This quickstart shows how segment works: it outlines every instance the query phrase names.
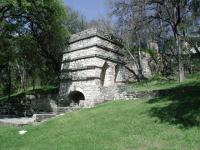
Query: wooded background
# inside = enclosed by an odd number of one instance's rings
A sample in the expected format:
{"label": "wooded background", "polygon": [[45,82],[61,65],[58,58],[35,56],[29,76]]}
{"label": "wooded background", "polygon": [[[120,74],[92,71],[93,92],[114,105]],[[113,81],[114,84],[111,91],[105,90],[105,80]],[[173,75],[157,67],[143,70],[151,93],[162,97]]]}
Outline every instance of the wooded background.
{"label": "wooded background", "polygon": [[124,51],[126,55],[125,57],[137,63],[138,68],[138,81],[146,80],[143,75],[143,69],[141,64],[142,58],[141,54],[144,52],[150,54],[155,64],[154,69],[153,76],[157,76],[167,78],[175,78],[178,76],[180,82],[184,81],[185,74],[190,74],[200,70],[200,48],[200,0],[110,0],[109,6],[110,10],[109,14],[110,18],[102,18],[90,21],[79,13],[68,7],[64,6],[62,2],[58,0],[0,0],[0,91],[0,97],[8,95],[8,100],[12,94],[22,92],[39,87],[50,86],[59,87],[60,68],[62,59],[62,51],[67,48],[69,36],[88,28],[95,27],[100,28],[110,33],[123,39]]}

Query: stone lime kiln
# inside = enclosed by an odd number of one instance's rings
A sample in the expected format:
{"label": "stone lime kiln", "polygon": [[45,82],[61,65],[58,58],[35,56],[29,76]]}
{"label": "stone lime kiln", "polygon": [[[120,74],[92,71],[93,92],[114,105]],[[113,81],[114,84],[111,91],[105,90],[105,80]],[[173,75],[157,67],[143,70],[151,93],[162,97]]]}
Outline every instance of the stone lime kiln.
{"label": "stone lime kiln", "polygon": [[134,75],[128,70],[124,61],[122,50],[122,45],[120,40],[116,38],[109,34],[105,34],[105,33],[98,29],[89,29],[74,35],[72,35],[69,41],[69,47],[64,51],[61,72],[60,97],[61,97],[60,104],[64,106],[70,105],[71,102],[76,103],[82,106],[92,106],[100,102],[107,100],[132,98],[136,96],[134,94],[127,96],[127,86],[125,86],[126,83],[134,80]]}

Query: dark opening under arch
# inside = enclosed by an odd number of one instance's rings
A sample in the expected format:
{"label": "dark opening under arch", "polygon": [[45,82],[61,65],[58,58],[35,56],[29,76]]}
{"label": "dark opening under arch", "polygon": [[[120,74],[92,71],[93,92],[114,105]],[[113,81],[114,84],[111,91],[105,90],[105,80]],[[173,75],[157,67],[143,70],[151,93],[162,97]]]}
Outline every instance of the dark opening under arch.
{"label": "dark opening under arch", "polygon": [[78,91],[74,91],[70,93],[68,97],[70,101],[75,103],[79,104],[80,100],[85,100],[85,98],[84,94]]}
{"label": "dark opening under arch", "polygon": [[100,74],[101,81],[101,85],[104,86],[105,78],[107,69],[109,68],[109,64],[108,66],[107,62],[105,62],[102,68],[101,75]]}

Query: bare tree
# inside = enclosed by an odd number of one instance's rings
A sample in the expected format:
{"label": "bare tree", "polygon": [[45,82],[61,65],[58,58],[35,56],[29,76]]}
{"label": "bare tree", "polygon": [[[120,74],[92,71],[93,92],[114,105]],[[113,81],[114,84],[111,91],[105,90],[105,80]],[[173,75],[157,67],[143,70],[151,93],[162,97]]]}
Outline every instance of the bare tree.
{"label": "bare tree", "polygon": [[118,20],[118,24],[124,27],[122,29],[136,30],[143,31],[146,35],[147,36],[152,37],[150,31],[148,27],[151,26],[155,26],[156,24],[156,29],[154,33],[162,32],[167,33],[167,36],[173,36],[175,41],[176,41],[176,55],[178,59],[179,79],[181,83],[184,79],[184,69],[182,61],[182,57],[181,40],[183,32],[182,31],[182,27],[185,23],[187,17],[191,15],[193,2],[194,0],[120,0],[116,1],[113,1],[112,6],[112,14],[119,19]]}

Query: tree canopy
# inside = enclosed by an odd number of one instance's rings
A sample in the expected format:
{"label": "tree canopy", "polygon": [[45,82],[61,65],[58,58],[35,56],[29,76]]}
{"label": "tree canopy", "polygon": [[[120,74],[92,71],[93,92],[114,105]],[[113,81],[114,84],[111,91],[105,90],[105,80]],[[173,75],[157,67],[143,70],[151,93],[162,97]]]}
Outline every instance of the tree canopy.
{"label": "tree canopy", "polygon": [[[132,47],[138,46],[137,51],[143,47],[143,49],[149,49],[149,43],[154,42],[158,43],[160,52],[167,51],[167,46],[173,46],[173,50],[172,52],[175,60],[177,60],[180,80],[181,82],[184,78],[184,74],[183,54],[190,52],[183,52],[183,45],[187,40],[195,48],[195,52],[199,54],[199,50],[196,41],[195,43],[191,40],[195,38],[191,38],[195,32],[199,35],[199,9],[200,1],[196,0],[116,0],[111,0],[111,14],[116,17],[117,23],[118,31],[123,38],[126,39],[126,43],[130,46],[128,50]],[[172,37],[173,37],[175,41],[173,45],[167,45]],[[171,60],[169,59],[162,59],[163,60]],[[166,70],[164,67],[162,70]],[[164,62],[160,63],[163,64]]]}
{"label": "tree canopy", "polygon": [[1,86],[5,87],[4,88],[4,94],[10,93],[16,90],[25,90],[25,88],[31,86],[35,86],[37,81],[39,85],[48,84],[58,84],[62,54],[67,45],[67,40],[70,34],[81,30],[84,26],[80,20],[81,16],[70,8],[66,8],[60,0],[1,0],[0,4],[0,75]]}

